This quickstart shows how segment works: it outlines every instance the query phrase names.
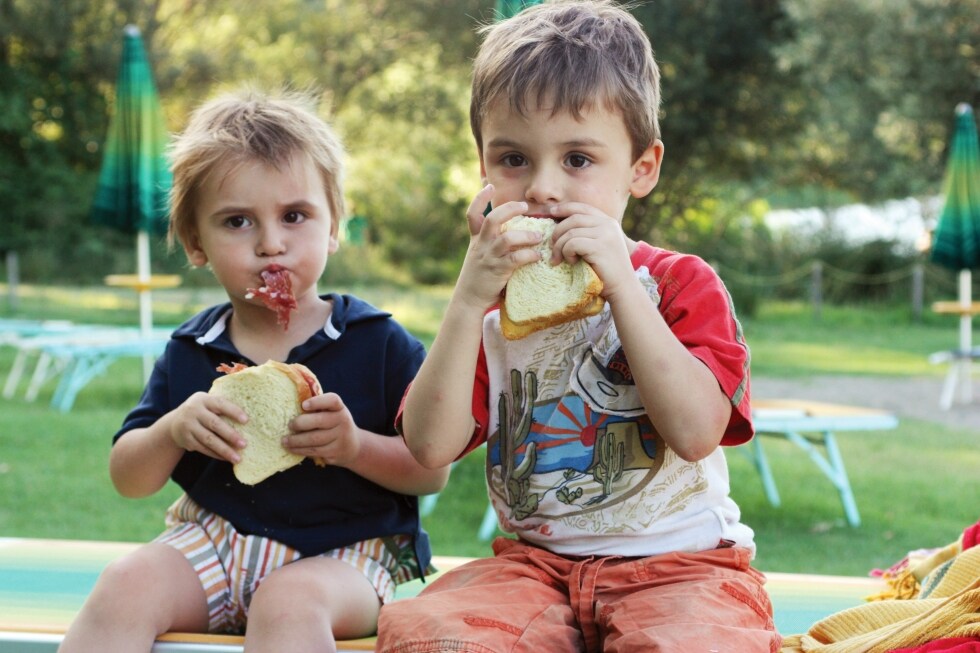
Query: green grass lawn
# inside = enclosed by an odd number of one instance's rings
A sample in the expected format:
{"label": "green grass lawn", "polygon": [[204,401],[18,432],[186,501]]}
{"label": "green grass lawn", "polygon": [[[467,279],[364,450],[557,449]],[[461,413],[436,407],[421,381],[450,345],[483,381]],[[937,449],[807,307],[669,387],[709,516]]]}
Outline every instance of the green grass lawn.
{"label": "green grass lawn", "polygon": [[[769,506],[754,468],[737,450],[728,450],[733,496],[743,510],[743,520],[756,530],[758,548],[757,567],[769,571],[797,571],[864,575],[872,568],[887,566],[912,549],[946,543],[979,518],[980,490],[974,480],[980,461],[977,432],[904,419],[895,431],[850,434],[838,438],[864,523],[856,529],[846,525],[836,492],[806,456],[788,442],[766,437],[764,443],[782,499],[782,507]],[[106,464],[110,438],[140,394],[142,380],[139,360],[122,360],[84,389],[71,412],[63,414],[48,408],[53,382],[34,403],[0,398],[0,536],[8,536],[146,541],[161,529],[163,510],[179,493],[172,485],[151,499],[131,500],[117,496],[109,481]],[[952,346],[957,325],[936,319],[917,325],[894,311],[878,308],[825,309],[820,323],[814,322],[805,305],[773,304],[742,323],[753,350],[753,374],[799,376],[816,373],[893,374],[940,374],[924,362],[928,352]],[[477,541],[476,532],[487,504],[479,452],[458,464],[433,513],[423,520],[439,555],[488,555],[490,544]],[[430,344],[449,291],[443,288],[409,292],[363,288],[354,292],[390,310],[425,342]],[[42,292],[36,304],[24,297],[19,314],[102,322],[135,323],[135,306],[123,301],[104,309],[74,290],[56,296]],[[200,293],[158,300],[157,323],[175,323],[214,295]],[[0,370],[5,376],[13,359],[13,350],[0,347]]]}

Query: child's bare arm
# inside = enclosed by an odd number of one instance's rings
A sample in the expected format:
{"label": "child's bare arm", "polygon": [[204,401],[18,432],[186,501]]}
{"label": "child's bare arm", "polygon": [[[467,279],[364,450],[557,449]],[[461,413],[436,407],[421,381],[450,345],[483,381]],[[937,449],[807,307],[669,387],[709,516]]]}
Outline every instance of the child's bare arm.
{"label": "child's bare arm", "polygon": [[438,467],[452,462],[461,453],[472,436],[475,426],[472,414],[472,398],[485,309],[478,306],[468,306],[466,300],[456,292],[452,297],[445,313],[437,336],[406,397],[402,420],[402,429],[406,443],[415,458],[425,467]]}
{"label": "child's bare arm", "polygon": [[473,433],[472,401],[473,387],[482,336],[482,326],[485,312],[498,302],[501,291],[516,268],[540,258],[531,246],[540,241],[540,234],[520,231],[501,233],[502,223],[528,210],[524,202],[511,202],[498,207],[484,217],[483,212],[493,193],[493,186],[487,186],[476,197],[467,212],[471,240],[459,277],[436,338],[406,397],[402,426],[406,442],[413,455],[424,466],[434,468],[449,464],[462,452]]}
{"label": "child's bare arm", "polygon": [[244,424],[248,417],[243,410],[228,400],[203,393],[195,393],[177,408],[162,417],[149,427],[134,429],[123,434],[113,446],[110,456],[110,475],[116,488],[124,497],[146,497],[160,490],[166,483],[185,451],[195,451],[234,463],[239,459],[238,450],[246,445],[237,430],[223,420],[222,415]]}
{"label": "child's bare arm", "polygon": [[670,448],[682,458],[689,461],[699,460],[710,454],[720,443],[730,419],[732,406],[713,374],[705,364],[690,353],[674,335],[640,283],[636,280],[635,285],[624,286],[616,296],[608,299],[617,328],[635,383],[651,421]]}
{"label": "child's bare arm", "polygon": [[566,203],[556,208],[555,213],[565,218],[555,230],[555,259],[575,260],[582,257],[591,264],[604,283],[603,295],[609,304],[636,385],[648,415],[659,433],[672,450],[686,460],[695,461],[705,457],[718,446],[728,424],[732,407],[711,371],[678,340],[636,276],[630,261],[630,242],[618,223],[586,204]]}

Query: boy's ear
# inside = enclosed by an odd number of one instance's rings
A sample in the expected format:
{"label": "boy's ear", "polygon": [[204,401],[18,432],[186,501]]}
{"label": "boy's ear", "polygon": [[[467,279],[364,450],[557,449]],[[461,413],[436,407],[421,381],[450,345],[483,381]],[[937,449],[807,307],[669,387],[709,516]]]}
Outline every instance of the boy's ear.
{"label": "boy's ear", "polygon": [[630,194],[637,199],[643,197],[651,192],[658,182],[659,178],[664,148],[662,141],[656,139],[638,158],[633,165],[633,178],[629,187]]}
{"label": "boy's ear", "polygon": [[188,241],[182,243],[185,253],[190,264],[195,267],[204,267],[208,262],[208,258],[201,245],[198,235],[196,233],[189,237]]}

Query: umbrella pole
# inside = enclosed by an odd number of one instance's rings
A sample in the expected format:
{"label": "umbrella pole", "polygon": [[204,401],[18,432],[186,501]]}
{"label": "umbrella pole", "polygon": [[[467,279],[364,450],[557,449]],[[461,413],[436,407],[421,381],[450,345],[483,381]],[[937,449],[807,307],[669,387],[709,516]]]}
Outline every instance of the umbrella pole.
{"label": "umbrella pole", "polygon": [[959,366],[958,375],[959,379],[960,399],[961,403],[970,403],[972,399],[972,381],[971,358],[972,348],[972,314],[970,310],[972,302],[972,273],[969,268],[959,270],[958,301],[963,309],[961,313],[959,329],[959,358],[955,364]]}
{"label": "umbrella pole", "polygon": [[[152,331],[152,300],[151,293],[148,287],[150,279],[150,248],[148,231],[140,230],[137,234],[137,269],[140,286],[138,290],[140,315],[140,333],[143,338],[150,338]],[[153,365],[153,357],[147,353],[143,358],[143,366],[144,378],[148,381]]]}

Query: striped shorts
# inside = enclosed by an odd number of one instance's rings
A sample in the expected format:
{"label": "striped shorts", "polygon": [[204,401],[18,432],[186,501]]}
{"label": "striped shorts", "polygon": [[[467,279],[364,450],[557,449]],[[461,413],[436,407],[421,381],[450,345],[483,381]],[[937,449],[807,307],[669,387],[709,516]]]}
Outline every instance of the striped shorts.
{"label": "striped shorts", "polygon": [[[153,541],[172,546],[183,554],[198,574],[206,595],[209,614],[209,633],[241,633],[244,629],[251,599],[263,579],[271,572],[303,557],[299,552],[277,541],[259,536],[239,534],[228,521],[199,506],[184,494],[167,510],[166,521],[167,529]],[[398,561],[380,537],[325,552],[321,556],[341,560],[361,571],[373,586],[381,602],[386,603],[393,599],[395,588],[393,576],[398,566]]]}

